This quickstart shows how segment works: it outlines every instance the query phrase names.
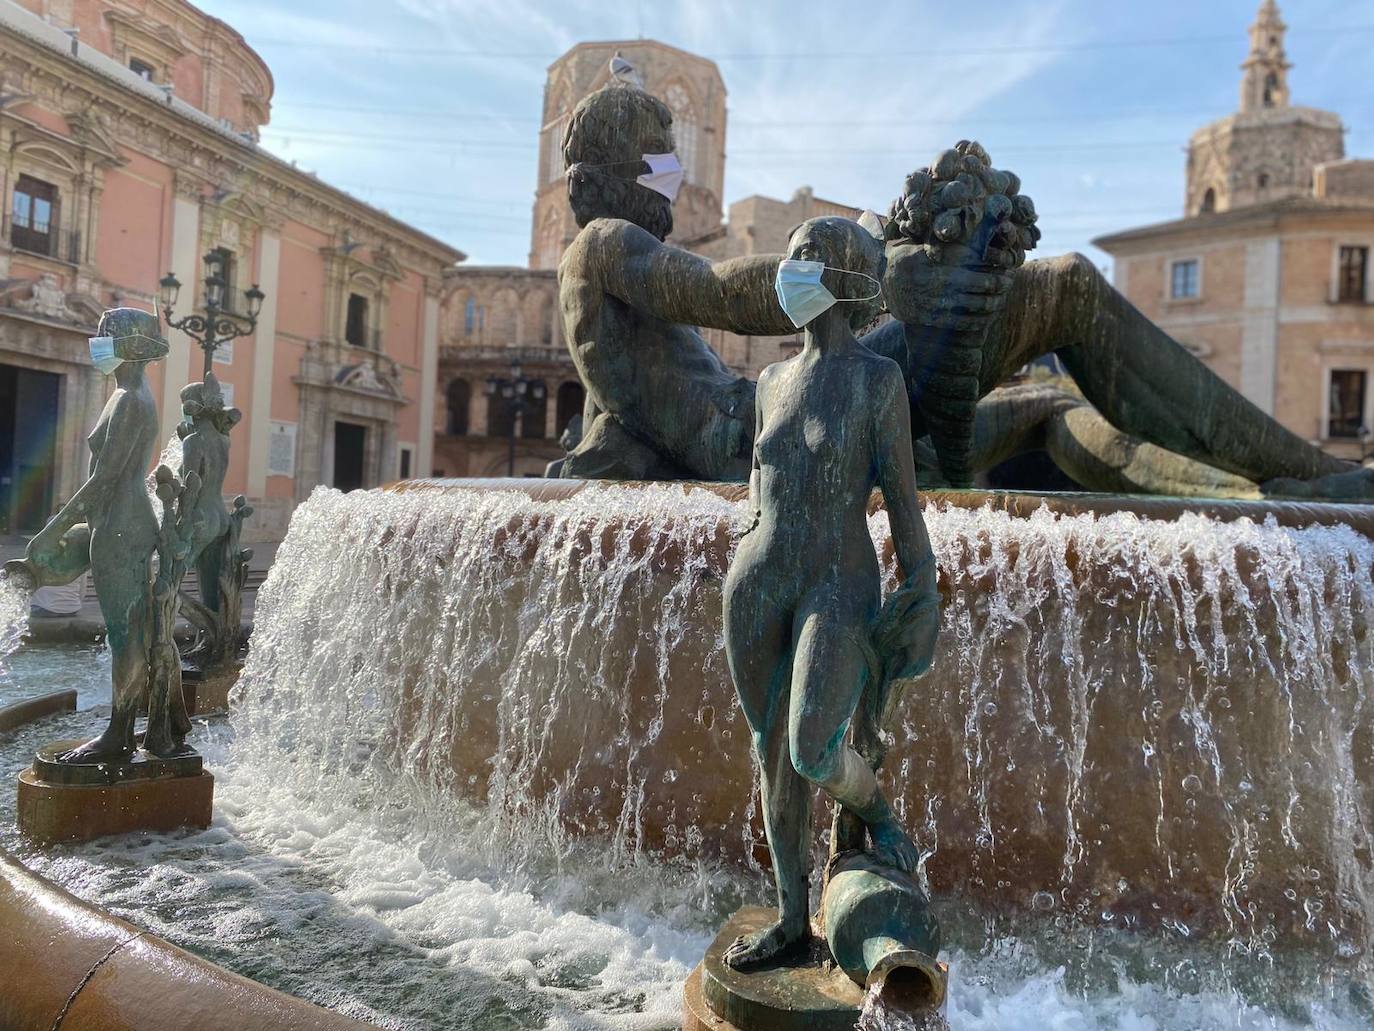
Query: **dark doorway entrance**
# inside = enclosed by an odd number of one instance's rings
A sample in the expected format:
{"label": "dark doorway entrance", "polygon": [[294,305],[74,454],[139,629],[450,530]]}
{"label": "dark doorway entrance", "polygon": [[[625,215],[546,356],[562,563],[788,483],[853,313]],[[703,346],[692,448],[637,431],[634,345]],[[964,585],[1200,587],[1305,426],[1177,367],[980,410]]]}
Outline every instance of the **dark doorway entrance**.
{"label": "dark doorway entrance", "polygon": [[38,533],[52,512],[55,504],[56,470],[56,444],[61,376],[54,374],[0,364],[0,533]]}
{"label": "dark doorway entrance", "polygon": [[336,489],[346,492],[364,487],[364,461],[367,439],[367,427],[345,422],[336,422],[334,428],[334,459],[333,484]]}

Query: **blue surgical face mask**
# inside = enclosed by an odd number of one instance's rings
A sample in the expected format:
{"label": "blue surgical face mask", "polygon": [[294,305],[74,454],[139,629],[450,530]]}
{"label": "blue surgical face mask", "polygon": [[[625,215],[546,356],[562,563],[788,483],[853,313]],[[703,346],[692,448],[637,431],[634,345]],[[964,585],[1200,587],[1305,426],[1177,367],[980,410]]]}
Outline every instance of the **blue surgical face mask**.
{"label": "blue surgical face mask", "polygon": [[115,352],[115,339],[111,335],[88,338],[88,345],[93,365],[104,375],[111,375],[124,361]]}
{"label": "blue surgical face mask", "polygon": [[869,301],[879,296],[881,287],[877,280],[863,273],[826,266],[822,262],[793,259],[780,260],[775,280],[775,289],[782,309],[796,327],[800,329],[840,302],[821,282],[822,273],[827,269],[844,274],[862,276],[874,284],[874,292],[864,297],[843,299],[847,301]]}

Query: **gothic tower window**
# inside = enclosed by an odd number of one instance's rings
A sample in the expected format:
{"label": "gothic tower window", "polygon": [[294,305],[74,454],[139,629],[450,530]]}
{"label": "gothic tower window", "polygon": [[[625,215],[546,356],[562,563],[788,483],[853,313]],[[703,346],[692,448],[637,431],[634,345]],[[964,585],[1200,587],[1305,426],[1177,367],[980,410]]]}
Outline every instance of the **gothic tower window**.
{"label": "gothic tower window", "polygon": [[1273,107],[1279,90],[1279,83],[1278,76],[1271,71],[1266,77],[1264,86],[1263,101],[1265,107]]}
{"label": "gothic tower window", "polygon": [[698,146],[698,124],[696,114],[690,98],[686,91],[680,84],[674,83],[666,89],[664,99],[673,114],[673,130],[679,160],[684,170],[685,181],[693,183],[696,179],[696,165]]}
{"label": "gothic tower window", "polygon": [[1208,188],[1204,194],[1200,208],[1200,213],[1213,213],[1216,209],[1216,191],[1212,188]]}

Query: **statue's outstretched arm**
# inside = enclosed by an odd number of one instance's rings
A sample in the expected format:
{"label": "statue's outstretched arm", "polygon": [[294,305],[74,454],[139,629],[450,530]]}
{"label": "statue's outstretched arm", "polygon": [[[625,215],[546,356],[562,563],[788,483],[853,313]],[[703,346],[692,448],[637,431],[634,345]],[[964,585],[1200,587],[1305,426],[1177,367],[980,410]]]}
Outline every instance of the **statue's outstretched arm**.
{"label": "statue's outstretched arm", "polygon": [[1128,302],[1083,255],[1072,254],[1054,259],[1027,263],[1015,276],[1005,315],[990,333],[991,359],[984,364],[983,389],[990,389],[1028,361],[1052,351],[1058,355],[1087,399],[1117,428],[1154,445],[1259,483],[1281,476],[1304,480],[1352,469],[1351,465],[1325,453],[1289,431],[1229,386]]}
{"label": "statue's outstretched arm", "polygon": [[617,219],[599,219],[587,226],[572,246],[579,249],[574,259],[592,268],[594,280],[607,292],[634,308],[650,313],[667,322],[721,329],[745,335],[783,335],[797,332],[777,301],[774,284],[779,256],[756,256],[715,262],[664,243],[631,222]]}

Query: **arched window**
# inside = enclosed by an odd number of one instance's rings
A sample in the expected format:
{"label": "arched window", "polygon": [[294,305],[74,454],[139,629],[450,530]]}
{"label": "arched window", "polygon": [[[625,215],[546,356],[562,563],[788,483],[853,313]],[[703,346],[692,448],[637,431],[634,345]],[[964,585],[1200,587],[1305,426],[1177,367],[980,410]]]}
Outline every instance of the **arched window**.
{"label": "arched window", "polygon": [[556,421],[556,432],[560,436],[574,417],[582,414],[585,401],[585,391],[581,383],[576,381],[568,381],[560,385],[557,394]]}
{"label": "arched window", "polygon": [[690,183],[698,180],[696,167],[698,144],[698,127],[696,114],[689,95],[681,85],[674,83],[667,88],[664,99],[673,116],[673,128],[678,158],[683,168],[685,181]]}
{"label": "arched window", "polygon": [[1271,71],[1266,77],[1264,86],[1263,103],[1265,107],[1270,107],[1274,106],[1279,90],[1279,83],[1277,74]]}
{"label": "arched window", "polygon": [[529,439],[541,439],[546,436],[547,394],[542,380],[532,380],[525,398],[525,405],[521,425],[521,437]]}
{"label": "arched window", "polygon": [[1216,194],[1214,188],[1208,188],[1204,194],[1201,204],[1200,213],[1210,213],[1215,211],[1216,207]]}
{"label": "arched window", "polygon": [[454,436],[465,436],[469,431],[470,394],[471,390],[469,382],[463,379],[453,379],[447,389],[447,434]]}
{"label": "arched window", "polygon": [[1257,175],[1257,183],[1258,189],[1263,190],[1269,186],[1269,177],[1268,173],[1262,172]]}

